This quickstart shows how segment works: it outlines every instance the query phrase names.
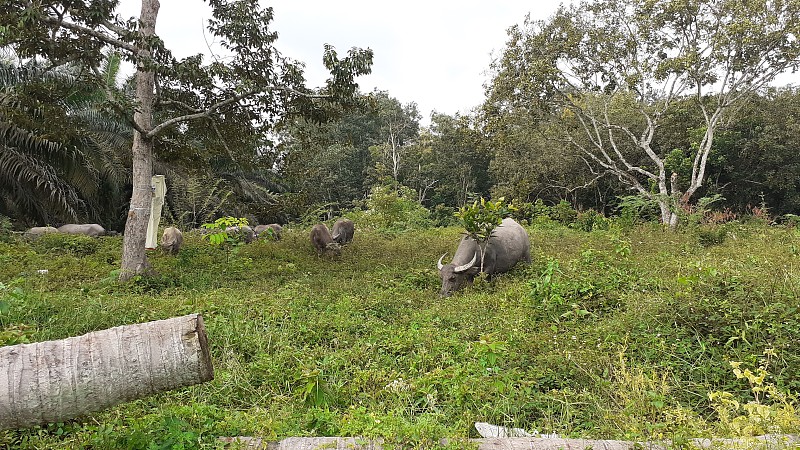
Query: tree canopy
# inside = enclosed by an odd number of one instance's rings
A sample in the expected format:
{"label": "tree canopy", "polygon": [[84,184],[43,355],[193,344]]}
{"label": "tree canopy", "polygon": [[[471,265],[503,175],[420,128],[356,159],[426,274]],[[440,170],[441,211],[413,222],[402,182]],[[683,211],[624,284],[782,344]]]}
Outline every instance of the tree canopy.
{"label": "tree canopy", "polygon": [[[800,3],[793,1],[622,0],[597,0],[562,6],[548,21],[526,21],[523,26],[510,29],[508,47],[495,65],[496,75],[489,89],[490,109],[500,112],[531,109],[554,115],[561,120],[561,142],[576,152],[596,175],[612,175],[639,194],[659,202],[664,223],[676,224],[678,211],[704,183],[709,155],[713,147],[715,133],[732,107],[752,93],[761,90],[780,73],[797,67],[800,53]],[[703,121],[697,125],[703,132],[686,148],[679,149],[691,165],[689,180],[682,184],[676,174],[668,170],[666,159],[673,149],[660,150],[655,147],[663,123],[673,104],[691,98]]]}

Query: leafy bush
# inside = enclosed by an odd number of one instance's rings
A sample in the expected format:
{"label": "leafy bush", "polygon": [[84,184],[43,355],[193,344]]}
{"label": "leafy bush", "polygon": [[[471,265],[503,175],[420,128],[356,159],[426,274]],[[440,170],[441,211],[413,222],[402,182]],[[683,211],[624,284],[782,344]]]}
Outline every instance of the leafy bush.
{"label": "leafy bush", "polygon": [[543,199],[537,199],[534,203],[532,207],[533,213],[532,211],[532,215],[533,219],[545,217],[549,219],[551,215],[551,208],[544,204]]}
{"label": "leafy bush", "polygon": [[660,216],[658,204],[655,200],[647,199],[639,195],[631,195],[627,196],[619,197],[619,202],[617,206],[618,216],[618,220],[623,227],[632,227],[641,223],[658,220]]}
{"label": "leafy bush", "polygon": [[475,200],[472,206],[463,206],[455,215],[460,220],[468,235],[477,241],[486,243],[494,230],[501,225],[503,219],[510,217],[516,208],[511,204],[506,204],[504,197],[500,197],[497,201],[486,200],[482,196],[479,200]]}
{"label": "leafy bush", "polygon": [[719,427],[724,434],[745,437],[750,436],[790,434],[797,433],[800,429],[800,418],[797,413],[797,398],[793,395],[780,390],[774,383],[768,381],[768,365],[771,357],[777,356],[772,348],[766,350],[760,365],[753,370],[746,368],[742,369],[742,362],[736,361],[729,361],[736,379],[743,379],[747,381],[753,398],[744,404],[738,401],[736,396],[729,392],[715,391],[708,394],[711,403],[719,418]]}
{"label": "leafy bush", "polygon": [[387,184],[373,187],[369,196],[366,201],[367,210],[351,219],[367,227],[392,232],[399,232],[414,229],[429,228],[432,224],[429,211],[416,200],[415,190],[402,185]]}
{"label": "leafy bush", "polygon": [[724,201],[724,197],[719,194],[713,194],[715,195],[700,198],[694,205],[686,206],[681,212],[681,222],[682,222],[690,226],[706,223],[706,219],[712,211],[711,206],[715,203]]}
{"label": "leafy bush", "polygon": [[12,224],[11,219],[5,216],[0,214],[0,242],[7,242],[5,243],[11,242],[13,234],[12,233]]}
{"label": "leafy bush", "polygon": [[67,254],[82,257],[88,256],[93,254],[100,248],[100,239],[82,235],[77,235],[61,233],[49,233],[41,236],[32,244],[38,253],[46,253]]}
{"label": "leafy bush", "polygon": [[455,216],[456,209],[442,204],[437,204],[430,213],[430,216],[433,226],[438,227],[449,227],[458,224],[458,220]]}
{"label": "leafy bush", "polygon": [[536,214],[536,209],[533,203],[527,202],[518,203],[516,202],[512,202],[516,209],[511,212],[511,217],[519,223],[522,224],[530,224],[535,216]]}
{"label": "leafy bush", "polygon": [[561,200],[558,204],[550,208],[549,214],[550,218],[564,225],[569,225],[575,222],[578,215],[577,211],[572,206],[567,200]]}
{"label": "leafy bush", "polygon": [[596,230],[606,230],[609,228],[611,221],[598,212],[590,208],[589,210],[578,214],[578,215],[575,221],[571,226],[582,231],[589,232]]}

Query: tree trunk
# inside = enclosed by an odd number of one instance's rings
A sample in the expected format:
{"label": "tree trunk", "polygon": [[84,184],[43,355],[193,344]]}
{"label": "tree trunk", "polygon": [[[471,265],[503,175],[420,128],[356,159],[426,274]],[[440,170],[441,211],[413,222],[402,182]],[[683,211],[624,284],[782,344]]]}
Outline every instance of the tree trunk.
{"label": "tree trunk", "polygon": [[160,392],[213,380],[213,373],[208,344],[201,315],[193,314],[159,321],[122,326],[56,341],[0,347],[0,430],[34,426],[51,422],[60,422],[99,411],[122,402],[144,397]]}
{"label": "tree trunk", "polygon": [[[138,129],[134,129],[134,135],[132,151],[132,180],[133,190],[124,234],[120,277],[120,281],[125,281],[147,270],[149,266],[145,248],[147,225],[149,221],[152,196],[151,182],[152,172],[152,138],[144,134],[152,130],[152,107],[154,99],[154,74],[149,63],[151,53],[145,42],[141,42],[145,47],[140,48],[137,54],[136,99],[138,103],[134,116],[134,122],[138,125]],[[158,0],[143,0],[140,18],[141,26],[140,33],[146,38],[155,35],[155,24],[160,5]]]}

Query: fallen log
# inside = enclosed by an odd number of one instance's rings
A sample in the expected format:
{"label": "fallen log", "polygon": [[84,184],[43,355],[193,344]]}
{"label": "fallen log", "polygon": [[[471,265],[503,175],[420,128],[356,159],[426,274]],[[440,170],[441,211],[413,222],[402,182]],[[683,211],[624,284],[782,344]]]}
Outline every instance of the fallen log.
{"label": "fallen log", "polygon": [[116,327],[62,340],[0,347],[0,430],[20,428],[67,420],[90,414],[126,401],[144,397],[160,392],[213,380],[213,368],[202,318],[198,313],[169,319]]}

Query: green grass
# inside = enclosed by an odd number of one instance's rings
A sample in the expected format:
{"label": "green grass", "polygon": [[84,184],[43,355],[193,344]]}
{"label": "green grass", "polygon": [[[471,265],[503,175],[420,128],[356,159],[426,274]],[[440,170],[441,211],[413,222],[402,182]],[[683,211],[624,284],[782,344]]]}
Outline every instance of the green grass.
{"label": "green grass", "polygon": [[[0,242],[0,315],[0,344],[60,339],[110,327],[197,312],[204,315],[216,376],[211,382],[127,403],[85,419],[28,430],[0,432],[0,446],[27,448],[189,448],[214,447],[217,436],[251,435],[277,439],[289,436],[376,436],[404,446],[432,447],[442,438],[463,439],[476,436],[472,423],[482,421],[574,437],[636,439],[732,435],[743,427],[719,416],[720,408],[709,400],[709,392],[726,391],[742,404],[754,399],[747,380],[735,378],[729,360],[755,369],[766,349],[774,349],[765,383],[789,394],[800,390],[800,300],[800,234],[793,229],[730,225],[710,243],[704,230],[670,233],[649,225],[626,231],[582,231],[551,225],[530,228],[533,262],[489,282],[482,280],[451,298],[440,298],[436,261],[442,253],[455,251],[460,229],[432,229],[396,234],[361,230],[339,258],[319,258],[310,246],[306,229],[285,229],[283,241],[255,242],[229,254],[190,235],[177,258],[153,252],[150,259],[158,275],[121,285],[115,281],[120,255],[121,238],[81,239],[48,236],[46,240]],[[797,421],[784,418],[779,401],[766,399],[774,415],[751,432],[797,432]]]}

